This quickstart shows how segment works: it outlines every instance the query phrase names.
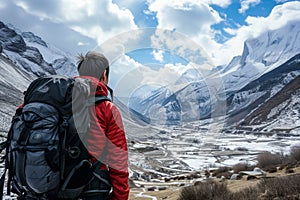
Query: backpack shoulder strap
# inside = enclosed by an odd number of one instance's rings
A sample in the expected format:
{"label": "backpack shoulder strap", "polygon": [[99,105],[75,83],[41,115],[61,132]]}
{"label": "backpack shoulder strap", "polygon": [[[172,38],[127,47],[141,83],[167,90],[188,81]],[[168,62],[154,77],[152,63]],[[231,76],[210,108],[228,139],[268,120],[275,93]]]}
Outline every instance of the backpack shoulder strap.
{"label": "backpack shoulder strap", "polygon": [[98,95],[100,96],[95,96],[95,104],[105,101],[109,101],[112,102],[112,100],[106,96],[102,95]]}

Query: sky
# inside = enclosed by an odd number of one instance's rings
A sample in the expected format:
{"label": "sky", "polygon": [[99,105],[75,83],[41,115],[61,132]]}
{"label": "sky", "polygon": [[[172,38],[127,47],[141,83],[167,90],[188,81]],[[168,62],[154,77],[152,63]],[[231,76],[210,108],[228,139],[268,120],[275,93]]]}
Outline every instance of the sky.
{"label": "sky", "polygon": [[[120,88],[120,91],[134,93],[141,85],[154,86],[152,87],[171,85],[175,83],[187,69],[195,68],[200,70],[203,76],[207,71],[219,66],[226,66],[234,56],[242,54],[243,46],[245,40],[256,37],[266,31],[281,28],[291,21],[300,20],[300,1],[282,0],[142,0],[43,0],[0,0],[0,20],[13,26],[23,31],[30,31],[41,37],[47,42],[73,55],[93,50],[101,51],[109,58],[111,65],[119,66],[112,69],[115,76],[110,78],[114,87]],[[129,91],[122,88],[131,87]]]}

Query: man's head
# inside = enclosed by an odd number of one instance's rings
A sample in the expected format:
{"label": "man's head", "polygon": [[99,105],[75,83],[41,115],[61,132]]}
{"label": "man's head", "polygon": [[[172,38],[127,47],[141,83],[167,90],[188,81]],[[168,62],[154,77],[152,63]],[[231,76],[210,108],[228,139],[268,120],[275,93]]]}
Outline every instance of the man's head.
{"label": "man's head", "polygon": [[80,76],[91,76],[97,78],[106,84],[108,83],[109,69],[109,63],[107,59],[103,54],[93,51],[89,52],[85,55],[86,56],[80,55],[78,57],[78,71]]}

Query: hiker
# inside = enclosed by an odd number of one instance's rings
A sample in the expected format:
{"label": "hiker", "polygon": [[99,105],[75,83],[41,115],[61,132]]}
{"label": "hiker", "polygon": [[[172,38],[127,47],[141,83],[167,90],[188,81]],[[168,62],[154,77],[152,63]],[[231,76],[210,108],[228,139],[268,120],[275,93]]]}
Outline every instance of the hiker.
{"label": "hiker", "polygon": [[[110,179],[112,186],[112,190],[109,200],[127,200],[129,195],[128,176],[128,159],[127,144],[123,124],[119,110],[111,101],[104,101],[95,105],[95,109],[91,113],[92,119],[86,141],[88,151],[93,157],[102,163],[101,170],[108,170]],[[97,52],[88,52],[85,56],[81,55],[79,56],[78,67],[79,77],[88,79],[92,81],[92,85],[91,92],[95,94],[95,96],[100,95],[108,96],[109,91],[111,91],[111,98],[113,97],[112,90],[107,86],[109,74],[109,63],[105,56]],[[91,183],[85,194],[89,194],[89,191],[97,190],[102,181],[98,179],[94,179],[95,181]],[[101,199],[96,194],[93,196],[87,196],[83,199]]]}
{"label": "hiker", "polygon": [[[38,78],[32,82],[24,93],[24,99],[22,105],[16,109],[6,140],[0,143],[0,153],[5,149],[5,153],[0,162],[4,164],[4,170],[0,179],[0,198],[3,199],[5,185],[8,196],[12,193],[17,195],[19,199],[30,200],[55,200],[59,199],[88,200],[127,200],[129,195],[128,176],[128,155],[126,138],[120,113],[117,107],[112,103],[113,93],[108,86],[109,65],[108,61],[103,55],[96,52],[89,52],[84,56],[80,56],[78,67],[79,77],[69,77],[57,75],[52,75]],[[110,90],[110,98],[108,98],[108,90]],[[7,173],[7,183],[5,183]]]}

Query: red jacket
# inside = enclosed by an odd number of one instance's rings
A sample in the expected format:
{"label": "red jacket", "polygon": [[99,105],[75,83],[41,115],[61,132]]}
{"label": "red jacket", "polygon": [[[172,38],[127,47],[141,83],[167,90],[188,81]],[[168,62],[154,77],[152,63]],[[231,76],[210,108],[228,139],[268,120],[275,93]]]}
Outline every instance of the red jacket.
{"label": "red jacket", "polygon": [[[95,109],[91,108],[92,120],[90,126],[90,130],[87,138],[88,150],[90,154],[105,164],[109,167],[109,172],[113,188],[110,200],[127,200],[129,195],[128,176],[129,176],[128,169],[128,152],[126,139],[122,120],[121,115],[118,109],[112,102],[108,101],[104,101],[96,104]],[[108,92],[107,88],[103,83],[98,81],[98,79],[91,77],[81,77],[92,80],[92,88],[91,92],[96,95],[101,95],[108,96]]]}

